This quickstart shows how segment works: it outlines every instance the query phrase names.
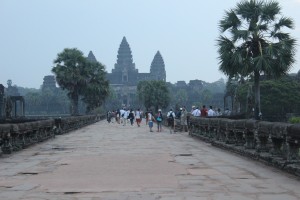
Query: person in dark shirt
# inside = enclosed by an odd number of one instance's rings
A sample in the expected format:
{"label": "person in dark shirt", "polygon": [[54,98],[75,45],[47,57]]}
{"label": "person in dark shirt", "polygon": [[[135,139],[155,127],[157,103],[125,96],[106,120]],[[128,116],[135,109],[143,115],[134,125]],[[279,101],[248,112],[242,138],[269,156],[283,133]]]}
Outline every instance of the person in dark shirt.
{"label": "person in dark shirt", "polygon": [[208,111],[205,105],[204,104],[201,110],[201,117],[207,117],[208,113]]}

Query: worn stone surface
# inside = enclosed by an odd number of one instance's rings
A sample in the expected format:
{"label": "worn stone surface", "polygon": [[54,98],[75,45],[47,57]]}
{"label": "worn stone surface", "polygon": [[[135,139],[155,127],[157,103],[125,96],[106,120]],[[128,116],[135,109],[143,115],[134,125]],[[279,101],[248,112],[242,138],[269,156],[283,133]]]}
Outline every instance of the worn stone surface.
{"label": "worn stone surface", "polygon": [[63,200],[68,199],[101,200],[106,199],[111,200],[115,199],[126,200],[191,200],[195,199],[212,200],[222,199],[239,200],[283,199],[288,200],[300,199],[300,180],[293,176],[249,159],[224,151],[194,138],[189,137],[187,133],[170,134],[166,128],[162,133],[150,132],[143,122],[141,127],[110,124],[103,121],[92,125],[35,145],[14,154],[2,156],[0,160],[0,199],[59,199]]}

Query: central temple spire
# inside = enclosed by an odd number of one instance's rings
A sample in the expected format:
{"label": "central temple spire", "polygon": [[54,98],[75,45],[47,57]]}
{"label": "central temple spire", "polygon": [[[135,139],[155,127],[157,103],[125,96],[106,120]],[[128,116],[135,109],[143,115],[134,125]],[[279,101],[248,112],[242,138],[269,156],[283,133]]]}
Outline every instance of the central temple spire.
{"label": "central temple spire", "polygon": [[127,41],[125,36],[124,36],[120,45],[118,52],[117,59],[117,64],[116,62],[115,67],[112,71],[112,72],[123,71],[138,71],[135,69],[135,65],[133,62],[132,53],[129,45]]}

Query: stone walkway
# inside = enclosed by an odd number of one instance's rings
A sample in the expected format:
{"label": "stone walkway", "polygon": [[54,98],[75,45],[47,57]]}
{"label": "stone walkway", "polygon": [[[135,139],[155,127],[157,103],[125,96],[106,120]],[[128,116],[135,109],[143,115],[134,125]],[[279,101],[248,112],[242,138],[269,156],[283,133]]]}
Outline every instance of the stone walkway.
{"label": "stone walkway", "polygon": [[224,200],[295,200],[300,199],[300,180],[292,176],[249,159],[241,157],[211,146],[206,143],[190,137],[185,133],[170,134],[166,128],[160,133],[154,132],[150,133],[144,122],[141,127],[127,125],[126,127],[116,124],[108,124],[105,120],[79,130],[52,139],[11,155],[1,155],[0,160],[0,200],[21,199],[39,200],[44,199],[71,199],[96,200],[100,199],[141,200],[180,200],[184,199],[211,200],[219,199]]}

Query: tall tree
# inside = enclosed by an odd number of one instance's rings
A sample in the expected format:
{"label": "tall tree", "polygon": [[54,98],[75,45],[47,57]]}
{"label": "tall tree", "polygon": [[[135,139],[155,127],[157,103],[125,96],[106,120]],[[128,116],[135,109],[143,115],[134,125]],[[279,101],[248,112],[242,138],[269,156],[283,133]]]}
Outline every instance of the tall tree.
{"label": "tall tree", "polygon": [[87,61],[86,66],[89,74],[88,83],[86,86],[86,88],[83,92],[83,100],[87,105],[87,112],[89,112],[96,108],[101,106],[104,102],[106,98],[109,94],[109,83],[106,79],[106,74],[104,65],[98,62],[93,62]]}
{"label": "tall tree", "polygon": [[[293,20],[289,18],[281,16],[280,13],[281,9],[278,2],[272,1],[244,0],[237,4],[236,8],[226,11],[224,18],[220,21],[219,26],[221,34],[217,41],[219,55],[220,65],[219,69],[231,78],[237,75],[246,76],[253,76],[254,80],[255,100],[255,118],[259,120],[260,106],[260,77],[262,74],[272,76],[276,78],[281,76],[287,73],[293,64],[295,52],[296,40],[291,37],[289,33],[285,33],[284,30],[294,28]],[[229,34],[230,38],[227,37]]]}
{"label": "tall tree", "polygon": [[66,89],[68,91],[68,95],[71,101],[71,115],[78,115],[78,106],[79,96],[82,92],[87,83],[86,77],[85,64],[85,59],[82,52],[75,48],[72,49],[66,48],[62,51],[64,52],[59,53],[54,61],[55,67],[53,67],[52,72],[56,75],[56,79],[59,85],[62,89]]}
{"label": "tall tree", "polygon": [[142,81],[138,83],[137,89],[138,97],[141,102],[143,102],[144,106],[148,109],[152,107],[154,107],[156,111],[159,108],[165,108],[169,105],[170,99],[169,92],[167,84],[163,81]]}
{"label": "tall tree", "polygon": [[59,53],[54,61],[55,66],[53,67],[52,72],[56,75],[56,79],[61,88],[68,90],[68,95],[71,101],[71,115],[78,115],[78,105],[79,97],[83,95],[83,99],[87,104],[88,108],[86,109],[90,110],[95,107],[101,105],[104,99],[108,94],[108,83],[105,78],[105,73],[104,66],[97,62],[91,62],[86,59],[81,51],[75,48],[71,49],[65,48],[63,52]]}

